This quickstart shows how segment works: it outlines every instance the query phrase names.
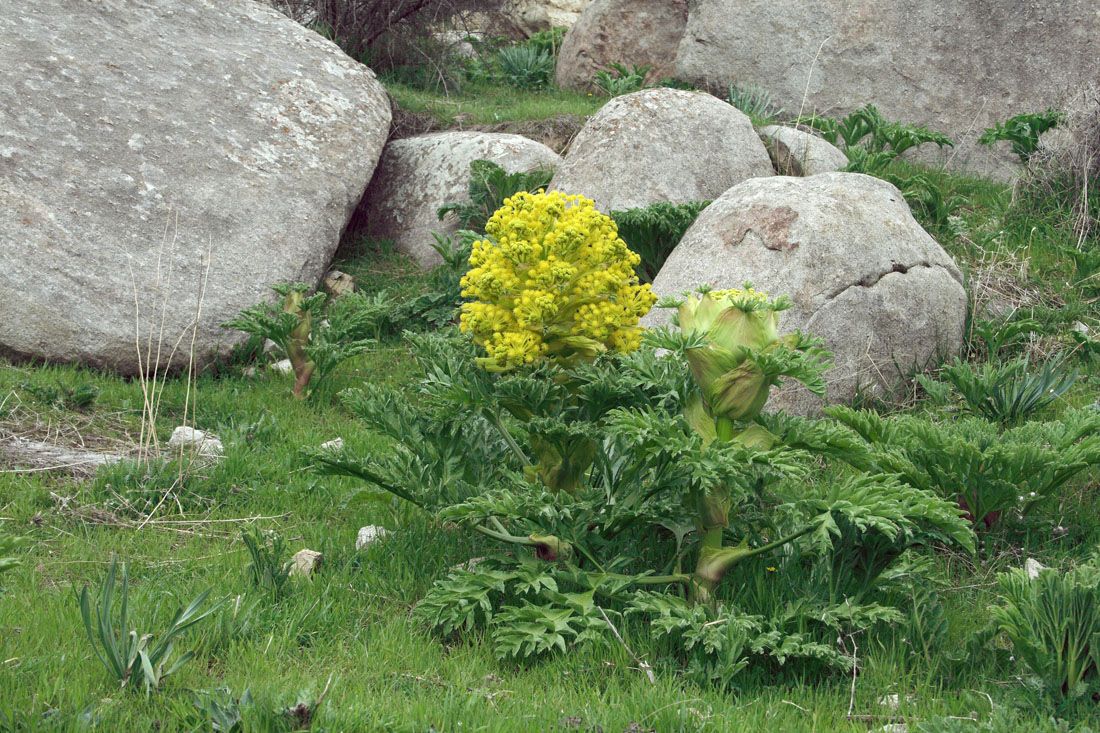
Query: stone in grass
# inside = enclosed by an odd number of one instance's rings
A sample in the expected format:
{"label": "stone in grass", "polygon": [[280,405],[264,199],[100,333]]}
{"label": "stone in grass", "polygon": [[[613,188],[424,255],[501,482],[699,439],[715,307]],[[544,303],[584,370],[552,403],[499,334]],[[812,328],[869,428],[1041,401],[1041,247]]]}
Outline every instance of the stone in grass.
{"label": "stone in grass", "polygon": [[355,281],[351,275],[338,270],[330,270],[325,276],[323,282],[323,288],[328,295],[332,298],[336,298],[348,293],[354,293],[356,289]]}
{"label": "stone in grass", "polygon": [[358,533],[355,545],[356,550],[362,550],[370,545],[383,539],[393,533],[380,526],[369,525],[361,528]]}
{"label": "stone in grass", "polygon": [[825,140],[810,133],[790,127],[771,125],[760,129],[759,134],[766,147],[778,174],[805,177],[843,170],[849,163],[847,155],[836,147]]}
{"label": "stone in grass", "polygon": [[283,359],[271,365],[271,369],[281,374],[293,374],[294,370],[292,363],[289,359]]}
{"label": "stone in grass", "polygon": [[1024,569],[1029,579],[1034,579],[1038,578],[1041,571],[1048,567],[1033,558],[1027,558],[1024,565]]}
{"label": "stone in grass", "polygon": [[185,426],[175,428],[168,442],[168,448],[174,450],[183,449],[196,452],[203,456],[214,457],[221,457],[224,453],[224,448],[219,438],[212,433]]}
{"label": "stone in grass", "polygon": [[290,562],[290,574],[302,577],[309,577],[320,568],[323,560],[323,553],[318,552],[307,549],[302,549],[293,556]]}
{"label": "stone in grass", "polygon": [[323,450],[335,452],[342,450],[344,445],[342,438],[338,437],[334,439],[320,444],[320,449]]}

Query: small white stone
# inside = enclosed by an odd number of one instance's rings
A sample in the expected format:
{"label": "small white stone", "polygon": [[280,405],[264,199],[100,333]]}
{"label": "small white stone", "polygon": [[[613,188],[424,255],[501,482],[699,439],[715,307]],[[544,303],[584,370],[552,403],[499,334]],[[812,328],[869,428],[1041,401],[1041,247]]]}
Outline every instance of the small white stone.
{"label": "small white stone", "polygon": [[294,371],[292,363],[289,359],[284,359],[270,366],[272,369],[282,374],[292,374]]}
{"label": "small white stone", "polygon": [[359,528],[355,546],[356,550],[361,550],[393,533],[380,526],[370,525]]}
{"label": "small white stone", "polygon": [[877,730],[883,733],[908,733],[908,726],[904,723],[891,723],[885,725]]}
{"label": "small white stone", "polygon": [[318,552],[307,549],[302,549],[293,556],[291,562],[290,574],[307,577],[319,569],[323,559],[323,554]]}
{"label": "small white stone", "polygon": [[180,426],[175,428],[168,442],[168,448],[174,450],[184,449],[195,450],[201,455],[215,457],[224,456],[224,449],[223,445],[216,435],[186,426]]}
{"label": "small white stone", "polygon": [[267,354],[275,350],[280,349],[277,343],[270,339],[266,339],[263,345],[262,353]]}
{"label": "small white stone", "polygon": [[1024,567],[1025,572],[1029,578],[1034,579],[1038,577],[1041,570],[1046,569],[1047,566],[1044,565],[1032,558],[1028,558],[1025,562]]}
{"label": "small white stone", "polygon": [[883,696],[879,701],[879,705],[886,707],[891,711],[895,711],[899,708],[900,700],[900,696],[897,694]]}
{"label": "small white stone", "polygon": [[1086,336],[1090,334],[1090,330],[1088,326],[1084,323],[1080,321],[1076,321],[1072,326],[1072,330],[1076,332]]}
{"label": "small white stone", "polygon": [[343,442],[342,438],[338,437],[334,439],[321,444],[320,447],[321,450],[335,451],[339,451],[343,449]]}

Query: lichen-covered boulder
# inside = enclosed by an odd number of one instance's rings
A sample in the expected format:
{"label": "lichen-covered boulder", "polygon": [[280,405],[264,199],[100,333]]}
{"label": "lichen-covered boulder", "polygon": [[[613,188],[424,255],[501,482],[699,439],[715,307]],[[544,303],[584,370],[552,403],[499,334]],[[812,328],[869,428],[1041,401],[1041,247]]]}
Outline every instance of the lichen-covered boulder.
{"label": "lichen-covered boulder", "polygon": [[665,0],[595,0],[585,10],[564,37],[555,70],[555,83],[562,88],[582,90],[590,89],[597,72],[610,69],[610,64],[619,63],[628,66],[651,66],[645,78],[648,84],[673,75],[676,51],[686,26],[687,5]]}
{"label": "lichen-covered boulder", "polygon": [[663,88],[642,91],[614,98],[590,118],[578,134],[552,181],[550,188],[591,198],[600,211],[623,210],[661,202],[679,203],[712,199],[744,179],[775,175],[770,160],[748,117],[731,105],[705,93]]}
{"label": "lichen-covered boulder", "polygon": [[849,161],[845,153],[827,141],[808,132],[791,127],[775,125],[760,128],[759,133],[776,170],[780,175],[809,176],[841,170],[847,166]]}
{"label": "lichen-covered boulder", "polygon": [[[797,329],[822,337],[835,356],[835,367],[825,374],[830,402],[847,402],[860,390],[885,396],[902,385],[910,372],[962,348],[967,299],[960,271],[947,253],[917,224],[898,188],[877,178],[853,173],[827,173],[807,178],[779,177],[747,181],[730,189],[703,211],[668,259],[652,285],[658,296],[677,295],[705,284],[715,288],[741,287],[746,281],[772,296],[789,295],[794,306],[780,315],[780,331],[786,334]],[[784,387],[773,394],[770,407],[810,415],[820,409],[821,401],[802,388]],[[672,312],[655,308],[643,321],[650,326],[667,322]]]}
{"label": "lichen-covered boulder", "polygon": [[874,103],[887,119],[928,126],[955,139],[956,148],[943,151],[928,145],[917,151],[922,158],[943,159],[953,166],[1004,177],[1014,176],[1020,162],[1004,143],[991,150],[976,143],[983,129],[1016,114],[1039,112],[1056,103],[1066,90],[1075,90],[1096,79],[1100,68],[1100,4],[1093,0],[1046,0],[1037,3],[1014,0],[960,0],[948,4],[918,0],[861,0],[857,2],[789,0],[694,0],[676,58],[676,78],[707,88],[725,88],[728,83],[752,83],[768,89],[775,101],[790,110],[839,116]]}
{"label": "lichen-covered boulder", "polygon": [[470,164],[477,159],[490,160],[510,173],[532,171],[537,169],[556,170],[562,159],[547,146],[519,135],[465,131],[426,134],[390,141],[385,147],[375,175],[363,200],[368,231],[371,236],[393,240],[396,250],[409,255],[425,268],[437,265],[443,260],[432,246],[435,242],[432,232],[451,234],[459,228],[458,220],[451,215],[440,221],[438,209],[449,203],[469,201]]}
{"label": "lichen-covered boulder", "polygon": [[386,93],[371,71],[343,54],[337,46],[264,5],[248,0],[159,0],[155,2],[38,0],[6,4],[0,19],[0,205],[0,351],[50,360],[81,362],[130,374],[159,365],[186,365],[191,348],[199,365],[245,336],[219,327],[242,309],[272,295],[268,286],[278,281],[318,282],[328,266],[342,231],[368,183],[388,133],[390,112]]}

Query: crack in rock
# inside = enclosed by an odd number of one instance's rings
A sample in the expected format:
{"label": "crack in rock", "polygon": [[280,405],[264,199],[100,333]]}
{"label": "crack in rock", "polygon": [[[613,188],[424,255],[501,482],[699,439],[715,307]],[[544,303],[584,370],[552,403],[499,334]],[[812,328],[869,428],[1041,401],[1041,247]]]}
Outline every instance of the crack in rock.
{"label": "crack in rock", "polygon": [[856,287],[871,288],[878,284],[885,276],[895,273],[905,274],[912,269],[920,267],[926,268],[943,267],[926,261],[922,261],[909,265],[893,262],[890,268],[880,272],[867,274],[857,282],[842,286],[826,296],[825,301],[827,303],[834,300],[850,289]]}

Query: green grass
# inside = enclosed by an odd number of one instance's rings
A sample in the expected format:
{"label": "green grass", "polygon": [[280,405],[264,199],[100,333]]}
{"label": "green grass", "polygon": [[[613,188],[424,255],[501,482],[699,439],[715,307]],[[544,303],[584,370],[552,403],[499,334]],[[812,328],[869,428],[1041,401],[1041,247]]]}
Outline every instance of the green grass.
{"label": "green grass", "polygon": [[[287,711],[304,702],[315,730],[867,731],[879,729],[894,718],[925,722],[930,730],[1082,730],[1096,719],[1095,702],[1057,712],[1024,689],[1018,664],[994,657],[967,664],[943,661],[987,621],[997,572],[1032,557],[1056,567],[1079,560],[1100,542],[1100,500],[1094,475],[1069,487],[1050,519],[990,534],[977,558],[925,552],[947,622],[945,635],[930,655],[919,653],[906,626],[845,640],[858,646],[860,674],[805,678],[786,670],[750,670],[731,692],[698,686],[673,665],[657,667],[652,685],[621,644],[519,664],[497,662],[478,635],[439,639],[410,617],[409,608],[452,566],[490,551],[486,543],[450,525],[434,523],[398,501],[342,506],[356,481],[315,475],[298,450],[338,437],[363,454],[393,449],[348,414],[335,397],[346,386],[409,385],[417,375],[404,345],[394,336],[372,352],[343,365],[310,402],[293,400],[290,379],[261,367],[249,378],[242,362],[198,378],[196,426],[220,434],[228,455],[217,464],[174,463],[150,476],[118,466],[85,480],[61,471],[23,470],[0,463],[0,531],[27,538],[16,551],[24,563],[0,576],[0,730],[85,730],[92,719],[100,730],[205,730],[195,707],[196,692],[228,688],[236,698],[249,689],[255,704],[244,712],[245,730],[280,730],[302,721]],[[1049,200],[1025,201],[1002,185],[938,171],[921,171],[966,200],[944,245],[974,280],[985,276],[1043,323],[1048,333],[1014,347],[1013,353],[1041,351],[1056,343],[1075,319],[1096,326],[1099,313],[1087,261],[1066,229],[1065,208]],[[74,366],[17,365],[0,360],[1,431],[108,451],[133,447],[140,429],[142,394],[139,382]],[[131,614],[143,628],[162,628],[176,607],[212,587],[212,599],[230,598],[223,610],[177,643],[177,654],[192,648],[197,656],[150,696],[114,685],[85,637],[74,590],[102,580],[112,551],[131,564]],[[451,119],[465,113],[480,123],[593,112],[603,100],[570,93],[477,89],[447,99],[392,84],[401,106]],[[282,534],[292,552],[305,547],[325,553],[324,565],[313,580],[294,580],[278,603],[251,586],[240,530],[249,523]],[[335,266],[353,275],[363,289],[412,296],[424,291],[426,279],[410,261],[378,243],[347,243]],[[165,385],[156,432],[162,444],[183,418],[186,386],[172,378]],[[44,389],[97,387],[96,403],[80,412],[41,399]],[[1061,404],[1086,405],[1100,396],[1088,357],[1077,355],[1082,377]],[[619,628],[634,655],[651,660],[668,656],[637,623]],[[381,524],[397,534],[363,551],[353,549],[358,528]],[[933,415],[940,409],[915,397],[890,409]],[[897,694],[903,702],[895,713],[879,704],[884,696]]]}
{"label": "green grass", "polygon": [[590,94],[557,89],[527,90],[506,86],[495,86],[482,83],[467,83],[447,94],[423,90],[397,82],[391,82],[386,85],[388,91],[402,109],[417,114],[428,114],[444,125],[456,123],[486,125],[506,121],[541,120],[560,115],[574,115],[586,117],[597,111],[608,99]]}

